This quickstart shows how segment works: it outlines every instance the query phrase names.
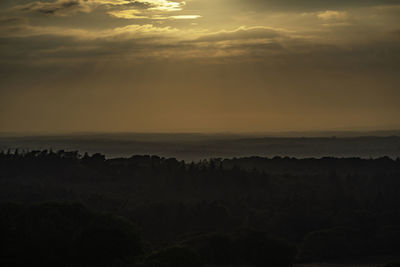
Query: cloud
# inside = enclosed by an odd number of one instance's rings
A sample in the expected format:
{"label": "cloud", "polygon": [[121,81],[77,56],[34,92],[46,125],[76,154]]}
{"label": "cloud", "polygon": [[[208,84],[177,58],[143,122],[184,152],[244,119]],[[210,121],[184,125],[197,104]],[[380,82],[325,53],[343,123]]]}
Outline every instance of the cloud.
{"label": "cloud", "polygon": [[258,39],[273,38],[281,36],[281,35],[277,30],[266,27],[259,26],[257,27],[241,27],[237,29],[230,31],[221,31],[214,33],[206,34],[199,37],[196,41],[201,42],[214,42],[232,40],[239,40]]}
{"label": "cloud", "polygon": [[338,9],[356,7],[364,7],[373,6],[388,5],[399,4],[399,0],[327,0],[323,1],[319,0],[234,0],[236,4],[249,9],[253,9],[276,10],[293,10],[291,11],[300,10],[298,11],[315,10]]}
{"label": "cloud", "polygon": [[177,11],[181,11],[186,3],[183,1],[180,2],[163,0],[135,0],[128,6],[137,5],[141,5],[134,8],[124,9],[118,9],[106,12],[108,14],[116,18],[129,19],[151,19],[155,20],[178,19],[195,19],[201,17],[200,15],[181,15],[169,16],[165,14],[167,13]]}
{"label": "cloud", "polygon": [[26,18],[20,17],[0,17],[0,27],[7,27],[11,26],[24,25],[28,23],[28,21]]}
{"label": "cloud", "polygon": [[[289,18],[297,17],[292,24],[268,26],[263,20],[258,26],[245,26],[256,24],[257,19],[250,21],[251,17],[246,17],[244,22],[238,19],[237,24],[227,25],[220,24],[215,26],[207,25],[207,17],[199,21],[199,25],[193,27],[177,20],[196,19],[201,15],[183,14],[187,12],[163,12],[152,8],[157,5],[161,6],[173,1],[159,1],[152,0],[130,1],[92,0],[94,1],[79,1],[90,5],[109,5],[98,13],[89,15],[93,19],[102,12],[115,17],[127,19],[141,19],[132,21],[115,20],[106,16],[101,17],[115,23],[110,25],[106,23],[96,27],[85,28],[78,23],[73,27],[61,23],[66,19],[60,19],[58,24],[28,24],[26,20],[16,17],[0,20],[0,36],[4,53],[9,58],[26,53],[28,58],[55,60],[62,57],[66,60],[91,60],[97,55],[99,59],[118,57],[121,61],[141,57],[155,58],[160,57],[211,59],[209,58],[268,61],[272,64],[279,62],[317,62],[322,65],[326,61],[338,62],[330,56],[335,54],[339,58],[349,57],[346,51],[356,51],[360,44],[371,42],[375,39],[381,38],[379,34],[390,24],[383,20],[374,28],[360,24],[369,18],[368,23],[372,24],[375,18],[369,12],[378,12],[373,8],[346,11],[326,9],[322,11],[308,12],[303,17],[301,12]],[[379,9],[382,15],[377,18],[386,18],[386,9]],[[351,18],[351,27],[332,27],[347,25],[347,18]],[[285,23],[287,13],[283,13],[279,19]],[[42,2],[50,4],[66,2],[59,0],[54,2]],[[360,53],[358,61],[368,53]],[[399,28],[394,24],[395,29],[387,31],[392,33]],[[66,14],[56,10],[54,15]],[[174,1],[183,7],[185,2]],[[35,45],[31,46],[27,45],[32,41]],[[368,29],[369,35],[363,35]],[[48,18],[41,18],[44,22]],[[154,21],[143,20],[148,18]]]}
{"label": "cloud", "polygon": [[31,3],[24,5],[19,5],[15,7],[15,9],[24,12],[32,12],[39,13],[47,15],[62,16],[66,16],[80,12],[87,13],[92,10],[90,2],[78,0],[58,0],[55,2],[39,2],[39,1]]}
{"label": "cloud", "polygon": [[175,19],[179,19],[177,20],[184,19],[182,20],[187,19],[197,19],[203,17],[199,15],[177,15],[175,16],[171,16],[168,18]]}
{"label": "cloud", "polygon": [[158,59],[175,56],[186,53],[186,49],[182,50],[182,46],[179,45],[179,35],[183,33],[171,27],[158,27],[148,24],[144,25],[131,25],[104,30],[90,31],[79,29],[72,29],[56,27],[44,27],[25,25],[21,25],[19,31],[0,31],[0,44],[2,49],[0,51],[0,67],[8,64],[15,65],[31,66],[52,65],[57,66],[75,64],[82,64],[106,61],[111,61],[130,62],[128,61],[147,58]]}
{"label": "cloud", "polygon": [[[51,26],[34,26],[24,23],[14,24],[10,25],[9,21],[14,21],[9,19],[4,21],[4,25],[2,28],[2,20],[0,20],[0,37],[5,38],[26,38],[38,36],[47,36],[50,38],[67,37],[82,41],[103,40],[117,40],[121,42],[128,40],[135,40],[143,38],[156,37],[161,39],[165,38],[169,38],[171,34],[179,32],[178,30],[168,26],[162,27],[158,27],[151,24],[142,24],[144,25],[134,24],[110,29],[96,30],[88,30],[77,28],[71,28]],[[18,29],[13,31],[8,30],[9,28]]]}
{"label": "cloud", "polygon": [[321,19],[326,21],[331,20],[345,20],[349,17],[348,16],[347,12],[343,12],[331,10],[327,10],[327,11],[322,12],[317,15],[317,17]]}
{"label": "cloud", "polygon": [[147,10],[127,9],[125,10],[121,10],[109,11],[108,14],[112,16],[117,18],[128,19],[142,19],[163,20],[169,20],[167,19],[174,20],[195,19],[197,19],[201,17],[200,15],[182,15],[168,16],[161,14],[155,14],[152,12],[150,12]]}
{"label": "cloud", "polygon": [[17,31],[0,31],[0,37],[2,41],[4,50],[8,55],[4,55],[3,59],[15,57],[19,60],[40,62],[60,60],[73,60],[84,61],[90,59],[118,58],[124,61],[130,58],[164,58],[168,57],[181,58],[226,58],[246,55],[254,51],[278,51],[281,47],[278,40],[271,40],[283,35],[276,30],[262,27],[241,27],[235,30],[204,33],[188,30],[181,30],[171,27],[158,27],[150,24],[140,25],[135,24],[103,30],[87,30],[70,28],[33,26],[26,24],[20,24]]}
{"label": "cloud", "polygon": [[[13,8],[22,12],[32,13],[37,13],[56,16],[69,16],[80,12],[83,13],[89,13],[95,8],[101,6],[126,7],[134,7],[142,9],[146,9],[152,11],[161,11],[166,12],[177,11],[181,11],[186,2],[182,1],[155,0],[58,0],[54,2],[47,2],[37,1],[23,5],[18,5]],[[131,18],[135,18],[132,10],[121,10],[108,12],[115,16],[116,12],[120,12],[120,14],[126,14],[125,17],[130,16]]]}
{"label": "cloud", "polygon": [[109,11],[108,14],[112,16],[117,18],[130,19],[138,19],[149,18],[149,16],[144,14],[142,11],[135,9],[128,9],[126,10],[121,10]]}
{"label": "cloud", "polygon": [[154,10],[165,11],[169,12],[174,11],[180,11],[185,4],[185,2],[184,1],[180,2],[165,0],[137,0],[140,2],[145,2],[149,3],[153,5],[154,6],[149,9]]}

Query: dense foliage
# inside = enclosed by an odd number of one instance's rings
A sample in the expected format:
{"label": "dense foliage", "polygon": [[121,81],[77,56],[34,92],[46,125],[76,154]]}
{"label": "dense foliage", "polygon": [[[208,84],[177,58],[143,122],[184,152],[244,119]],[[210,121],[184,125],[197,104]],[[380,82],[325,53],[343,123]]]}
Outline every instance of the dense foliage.
{"label": "dense foliage", "polygon": [[[134,156],[130,158],[108,159],[99,154],[81,156],[76,152],[35,151],[26,153],[0,153],[0,197],[2,242],[7,247],[1,260],[9,266],[23,266],[25,261],[41,261],[54,266],[77,266],[76,261],[83,266],[122,266],[126,265],[155,266],[201,266],[205,264],[223,265],[288,266],[295,260],[300,261],[358,258],[367,255],[400,254],[400,161],[388,158],[370,159],[353,158],[349,159],[325,158],[320,159],[266,158],[214,159],[191,163],[152,156]],[[140,241],[137,227],[144,242]]]}

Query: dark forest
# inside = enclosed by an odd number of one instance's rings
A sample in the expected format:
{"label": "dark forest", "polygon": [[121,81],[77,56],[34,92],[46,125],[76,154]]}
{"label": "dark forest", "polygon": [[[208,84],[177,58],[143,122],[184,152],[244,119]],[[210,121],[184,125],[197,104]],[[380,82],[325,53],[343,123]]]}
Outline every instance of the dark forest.
{"label": "dark forest", "polygon": [[0,153],[0,203],[1,266],[168,266],[172,267],[211,266],[271,266],[282,267],[311,262],[324,262],[389,256],[395,260],[400,251],[400,159],[384,157],[375,159],[339,158],[302,159],[277,157],[271,158],[254,157],[226,159],[212,159],[195,162],[187,162],[155,156],[133,156],[129,158],[106,159],[103,154],[81,155],[75,151],[62,151],[54,152],[45,150],[27,152],[9,151]]}

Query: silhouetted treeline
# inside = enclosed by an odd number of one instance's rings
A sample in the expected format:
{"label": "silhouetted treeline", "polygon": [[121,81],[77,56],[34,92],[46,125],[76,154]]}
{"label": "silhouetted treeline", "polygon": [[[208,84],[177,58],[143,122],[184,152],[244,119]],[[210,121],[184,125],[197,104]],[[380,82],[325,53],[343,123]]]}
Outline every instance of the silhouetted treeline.
{"label": "silhouetted treeline", "polygon": [[[20,204],[1,204],[1,226],[8,239],[2,242],[15,242],[17,251],[5,251],[9,257],[2,258],[17,265],[50,249],[60,250],[51,254],[56,258],[39,257],[50,263],[66,257],[65,266],[79,266],[72,262],[75,258],[85,267],[96,261],[89,254],[80,256],[83,231],[90,232],[85,242],[97,242],[101,248],[92,248],[99,251],[109,249],[101,244],[102,239],[119,244],[132,241],[132,251],[113,251],[109,259],[100,260],[110,266],[201,266],[205,264],[224,265],[288,266],[294,261],[314,261],[336,259],[359,258],[367,255],[400,254],[400,159],[394,160],[386,157],[377,159],[348,159],[326,158],[321,159],[265,158],[214,159],[191,163],[152,156],[134,156],[130,158],[106,159],[102,154],[80,155],[76,152],[35,151],[22,153],[16,152],[0,152],[0,201],[4,203],[14,202]],[[99,237],[88,230],[96,219],[103,224],[105,219],[110,227],[125,227],[121,234],[106,233]],[[12,256],[27,250],[33,252],[23,257]],[[44,244],[43,248],[32,246],[33,240]],[[61,244],[48,247],[52,239]],[[81,203],[85,206],[54,203]],[[32,204],[46,202],[51,204]],[[137,227],[129,226],[133,222]],[[135,229],[140,229],[139,235]]]}

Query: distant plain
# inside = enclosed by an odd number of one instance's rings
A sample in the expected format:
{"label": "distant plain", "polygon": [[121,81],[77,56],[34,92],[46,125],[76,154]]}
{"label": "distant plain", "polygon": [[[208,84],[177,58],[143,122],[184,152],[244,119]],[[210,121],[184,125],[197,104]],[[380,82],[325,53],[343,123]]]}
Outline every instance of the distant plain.
{"label": "distant plain", "polygon": [[23,151],[49,149],[54,151],[61,150],[73,150],[82,153],[104,153],[108,158],[127,157],[134,155],[156,155],[164,157],[173,157],[180,160],[191,161],[212,158],[227,158],[257,156],[264,157],[294,157],[298,158],[345,157],[376,158],[386,156],[393,158],[400,157],[400,142],[399,131],[389,131],[385,132],[306,132],[267,134],[233,134],[229,133],[211,134],[189,133],[176,134],[172,133],[88,133],[33,135],[24,135],[0,134],[0,150],[6,151],[18,149]]}

